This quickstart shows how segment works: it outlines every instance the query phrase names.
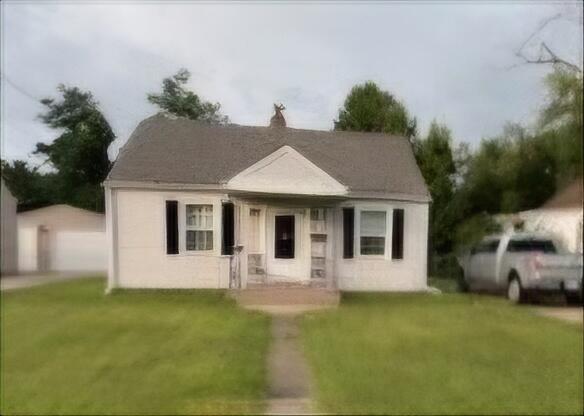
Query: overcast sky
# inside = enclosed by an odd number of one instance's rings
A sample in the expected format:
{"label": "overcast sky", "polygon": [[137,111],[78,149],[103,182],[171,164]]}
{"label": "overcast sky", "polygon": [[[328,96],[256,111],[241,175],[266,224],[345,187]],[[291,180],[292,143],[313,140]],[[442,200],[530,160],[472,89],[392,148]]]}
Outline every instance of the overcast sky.
{"label": "overcast sky", "polygon": [[[139,121],[157,111],[146,100],[146,93],[159,91],[162,78],[185,66],[193,75],[189,86],[206,100],[221,102],[224,113],[235,123],[247,125],[267,125],[275,102],[285,103],[288,127],[329,130],[351,85],[371,79],[403,100],[410,112],[417,117],[423,135],[433,118],[450,126],[456,142],[478,143],[482,137],[497,135],[506,121],[530,122],[544,99],[541,83],[548,68],[541,66],[510,67],[518,62],[512,53],[542,21],[565,7],[549,3],[376,3],[362,4],[340,3],[173,3],[15,3],[3,3],[2,118],[3,159],[28,159],[36,141],[51,142],[56,133],[44,127],[36,117],[43,109],[37,99],[56,95],[56,87],[60,82],[92,91],[118,137],[115,148],[126,140]],[[559,53],[578,59],[581,43],[577,24],[559,20],[548,26],[541,36]],[[531,44],[535,47],[542,38],[535,38]]]}

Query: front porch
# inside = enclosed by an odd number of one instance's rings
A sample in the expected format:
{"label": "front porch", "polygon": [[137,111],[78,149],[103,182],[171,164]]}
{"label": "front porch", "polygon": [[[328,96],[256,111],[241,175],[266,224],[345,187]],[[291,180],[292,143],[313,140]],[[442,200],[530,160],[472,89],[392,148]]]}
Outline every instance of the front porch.
{"label": "front porch", "polygon": [[335,212],[340,203],[340,199],[306,198],[277,198],[273,199],[265,198],[232,198],[234,205],[234,251],[231,263],[230,288],[235,289],[245,289],[263,292],[268,289],[275,290],[305,289],[312,288],[335,289],[334,270],[337,246],[335,238]]}

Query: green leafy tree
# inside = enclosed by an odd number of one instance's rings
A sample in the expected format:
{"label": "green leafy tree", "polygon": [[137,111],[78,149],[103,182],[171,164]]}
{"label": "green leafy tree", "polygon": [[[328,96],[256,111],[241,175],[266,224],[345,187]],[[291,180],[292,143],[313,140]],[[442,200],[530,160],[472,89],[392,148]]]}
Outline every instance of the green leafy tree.
{"label": "green leafy tree", "polygon": [[433,252],[442,253],[450,251],[452,247],[452,228],[457,220],[457,212],[452,207],[455,184],[456,166],[452,148],[451,132],[446,126],[433,121],[430,126],[426,139],[414,141],[414,148],[417,161],[429,189],[432,199],[430,214],[430,239]]}
{"label": "green leafy tree", "polygon": [[162,92],[158,94],[151,93],[147,95],[148,101],[157,106],[166,112],[176,116],[185,117],[194,120],[200,120],[215,124],[225,124],[229,122],[229,118],[220,112],[221,106],[219,103],[213,103],[202,100],[198,95],[186,88],[191,75],[188,70],[183,68],[179,70],[176,74],[170,77],[163,79],[162,86]]}
{"label": "green leafy tree", "polygon": [[549,153],[553,158],[557,168],[557,174],[556,181],[559,187],[565,185],[574,178],[582,175],[582,138],[584,134],[583,127],[583,82],[582,73],[567,70],[562,67],[558,67],[546,77],[545,82],[547,93],[547,100],[540,114],[537,126],[541,137],[541,145],[547,147]]}
{"label": "green leafy tree", "polygon": [[57,203],[59,203],[59,191],[55,173],[40,173],[38,168],[30,166],[27,162],[20,160],[10,161],[12,162],[1,160],[2,175],[9,189],[18,201],[18,210],[22,211],[39,208]]}
{"label": "green leafy tree", "polygon": [[461,192],[466,200],[467,216],[485,212],[490,214],[507,213],[536,208],[545,202],[556,190],[557,165],[554,158],[544,140],[539,136],[530,135],[524,127],[516,124],[509,124],[504,130],[502,136],[482,140],[480,146],[470,159]]}
{"label": "green leafy tree", "polygon": [[60,132],[59,136],[49,144],[37,142],[35,154],[45,156],[48,162],[56,171],[56,179],[59,184],[61,202],[68,203],[83,208],[104,211],[104,196],[101,186],[111,167],[107,152],[108,148],[115,138],[113,131],[101,111],[91,93],[82,91],[76,87],[67,87],[61,84],[57,88],[62,97],[58,100],[49,98],[40,100],[47,110],[38,116],[46,125]]}
{"label": "green leafy tree", "polygon": [[459,220],[454,226],[454,248],[459,249],[480,239],[485,233],[494,231],[492,216],[501,213],[510,213],[539,207],[556,191],[557,164],[546,142],[541,136],[531,134],[523,126],[516,124],[508,124],[500,136],[482,140],[478,149],[472,154],[465,154],[464,169],[458,168],[463,174],[453,198],[453,210],[457,211]]}
{"label": "green leafy tree", "polygon": [[417,132],[417,123],[415,118],[410,117],[406,107],[389,92],[381,90],[374,82],[369,81],[362,84],[354,86],[346,98],[343,107],[339,110],[338,119],[334,121],[334,130],[341,130],[371,132],[380,132],[413,138]]}

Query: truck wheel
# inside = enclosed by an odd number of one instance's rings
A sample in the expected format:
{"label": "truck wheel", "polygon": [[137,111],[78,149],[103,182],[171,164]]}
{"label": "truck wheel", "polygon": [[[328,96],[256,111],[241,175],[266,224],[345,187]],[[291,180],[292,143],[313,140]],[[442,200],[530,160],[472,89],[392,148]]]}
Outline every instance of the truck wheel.
{"label": "truck wheel", "polygon": [[519,279],[516,275],[510,278],[507,289],[507,297],[512,303],[517,304],[521,303],[524,299],[524,292]]}

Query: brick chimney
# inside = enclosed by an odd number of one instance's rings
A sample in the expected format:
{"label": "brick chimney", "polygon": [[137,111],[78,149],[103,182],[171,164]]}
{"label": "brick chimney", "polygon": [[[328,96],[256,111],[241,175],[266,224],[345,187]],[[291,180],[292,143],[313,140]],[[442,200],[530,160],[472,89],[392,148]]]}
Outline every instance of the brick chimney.
{"label": "brick chimney", "polygon": [[286,127],[286,121],[282,113],[282,110],[286,110],[285,109],[284,105],[280,104],[279,105],[275,104],[274,105],[275,114],[271,117],[270,123],[270,127]]}

